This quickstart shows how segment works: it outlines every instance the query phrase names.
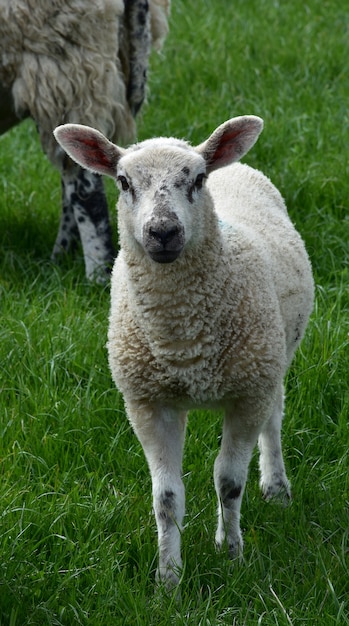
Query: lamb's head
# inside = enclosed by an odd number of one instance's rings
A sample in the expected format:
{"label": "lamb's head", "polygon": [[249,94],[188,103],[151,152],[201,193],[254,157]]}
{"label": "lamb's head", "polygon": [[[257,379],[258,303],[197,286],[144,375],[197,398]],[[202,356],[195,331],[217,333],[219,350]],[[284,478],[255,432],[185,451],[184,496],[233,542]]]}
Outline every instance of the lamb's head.
{"label": "lamb's head", "polygon": [[197,147],[190,146],[187,142],[171,138],[158,138],[145,141],[125,149],[117,147],[96,130],[84,126],[69,124],[58,127],[55,131],[56,139],[71,157],[84,167],[100,174],[105,174],[115,179],[121,192],[118,206],[121,235],[121,244],[126,242],[144,252],[154,261],[160,263],[170,263],[176,260],[188,246],[192,246],[205,235],[205,218],[213,204],[205,187],[205,180],[211,171],[240,159],[255,143],[263,127],[262,119],[254,116],[244,116],[232,119],[219,126],[208,139]]}

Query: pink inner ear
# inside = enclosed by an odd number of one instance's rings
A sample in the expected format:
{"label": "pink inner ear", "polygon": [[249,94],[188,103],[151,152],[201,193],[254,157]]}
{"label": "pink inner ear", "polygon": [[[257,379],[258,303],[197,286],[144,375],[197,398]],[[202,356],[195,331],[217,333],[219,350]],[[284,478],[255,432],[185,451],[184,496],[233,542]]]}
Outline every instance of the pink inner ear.
{"label": "pink inner ear", "polygon": [[107,175],[113,177],[115,174],[116,163],[117,159],[113,153],[111,145],[109,146],[106,140],[100,140],[99,137],[89,133],[77,133],[68,133],[63,144],[67,145],[67,150],[71,157],[84,167],[98,173]]}
{"label": "pink inner ear", "polygon": [[[212,151],[211,153],[209,144],[207,150],[207,160],[208,170],[211,171],[218,168],[238,161],[245,155],[255,142],[260,132],[261,128],[251,124],[240,124],[233,128],[227,128],[217,140],[212,142]],[[208,139],[208,144],[211,142]],[[215,139],[213,135],[212,139]]]}
{"label": "pink inner ear", "polygon": [[83,142],[83,150],[87,161],[92,165],[102,167],[109,170],[113,165],[109,156],[106,151],[101,149],[98,142],[92,138],[90,139],[86,138]]}
{"label": "pink inner ear", "polygon": [[237,160],[243,151],[240,143],[237,138],[241,135],[241,128],[240,130],[228,131],[221,137],[215,150],[211,156],[210,160],[209,165],[215,165],[217,166],[230,163],[234,160]]}
{"label": "pink inner ear", "polygon": [[219,145],[218,146],[212,158],[213,161],[217,161],[223,162],[232,160],[232,153],[236,154],[236,155],[240,154],[239,143],[233,140],[236,135],[231,134],[230,138],[227,138],[225,142]]}

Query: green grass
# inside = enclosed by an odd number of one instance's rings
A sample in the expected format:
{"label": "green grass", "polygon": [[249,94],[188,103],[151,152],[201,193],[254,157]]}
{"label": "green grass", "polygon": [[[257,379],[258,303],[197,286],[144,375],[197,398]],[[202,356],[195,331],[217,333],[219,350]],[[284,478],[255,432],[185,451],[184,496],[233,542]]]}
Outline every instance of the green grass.
{"label": "green grass", "polygon": [[[0,626],[85,625],[100,626],[129,625],[344,626],[349,623],[349,486],[348,482],[349,348],[349,8],[338,0],[294,2],[203,0],[199,3],[174,0],[170,31],[163,54],[153,56],[148,103],[138,123],[139,139],[161,134],[181,136],[199,144],[224,119],[249,112],[265,119],[265,131],[245,161],[267,173],[284,194],[291,216],[305,239],[313,265],[316,284],[316,302],[308,331],[288,375],[284,443],[285,459],[295,498],[288,509],[261,501],[258,486],[257,455],[253,459],[242,512],[245,546],[244,564],[232,566],[213,546],[216,508],[212,477],[213,462],[219,445],[221,420],[201,411],[193,413],[189,422],[184,464],[187,504],[186,526],[183,535],[184,567],[180,602],[155,592],[156,538],[151,508],[151,484],[142,451],[126,420],[122,399],[110,380],[105,347],[109,304],[109,291],[86,283],[81,254],[56,267],[49,260],[58,226],[60,206],[60,179],[41,152],[34,125],[27,121],[0,139],[0,292],[1,296],[0,357]],[[112,183],[106,182],[111,207],[117,197]]]}

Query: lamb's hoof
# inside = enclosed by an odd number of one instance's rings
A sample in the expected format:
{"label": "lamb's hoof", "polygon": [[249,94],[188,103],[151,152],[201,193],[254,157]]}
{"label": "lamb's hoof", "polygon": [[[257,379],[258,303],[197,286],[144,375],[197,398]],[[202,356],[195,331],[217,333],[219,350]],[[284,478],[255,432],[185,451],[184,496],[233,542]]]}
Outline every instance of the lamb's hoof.
{"label": "lamb's hoof", "polygon": [[227,544],[229,558],[233,561],[243,561],[243,541],[241,535],[236,538],[237,539],[226,538],[222,540],[216,538],[215,541],[216,548],[218,551],[222,550],[223,546]]}
{"label": "lamb's hoof", "polygon": [[171,592],[177,588],[179,584],[180,580],[178,568],[168,567],[158,568],[156,574],[156,582],[159,587],[163,587],[166,591]]}
{"label": "lamb's hoof", "polygon": [[239,543],[232,543],[228,544],[228,552],[230,560],[240,563],[243,561],[243,546],[242,542],[237,542]]}
{"label": "lamb's hoof", "polygon": [[274,482],[269,484],[261,484],[261,488],[263,497],[266,501],[270,501],[274,500],[280,502],[283,506],[287,506],[290,503],[292,499],[289,481],[285,478],[284,478],[273,481]]}

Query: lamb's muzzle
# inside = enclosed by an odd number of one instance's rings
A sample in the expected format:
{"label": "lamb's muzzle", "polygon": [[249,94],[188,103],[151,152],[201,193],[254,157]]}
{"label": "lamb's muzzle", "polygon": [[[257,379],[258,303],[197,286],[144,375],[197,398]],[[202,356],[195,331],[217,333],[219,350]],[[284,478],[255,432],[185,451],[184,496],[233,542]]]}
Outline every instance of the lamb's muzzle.
{"label": "lamb's muzzle", "polygon": [[152,219],[145,225],[143,230],[144,248],[153,261],[160,263],[171,263],[179,257],[183,249],[184,243],[184,230],[176,215],[173,214],[167,218]]}

